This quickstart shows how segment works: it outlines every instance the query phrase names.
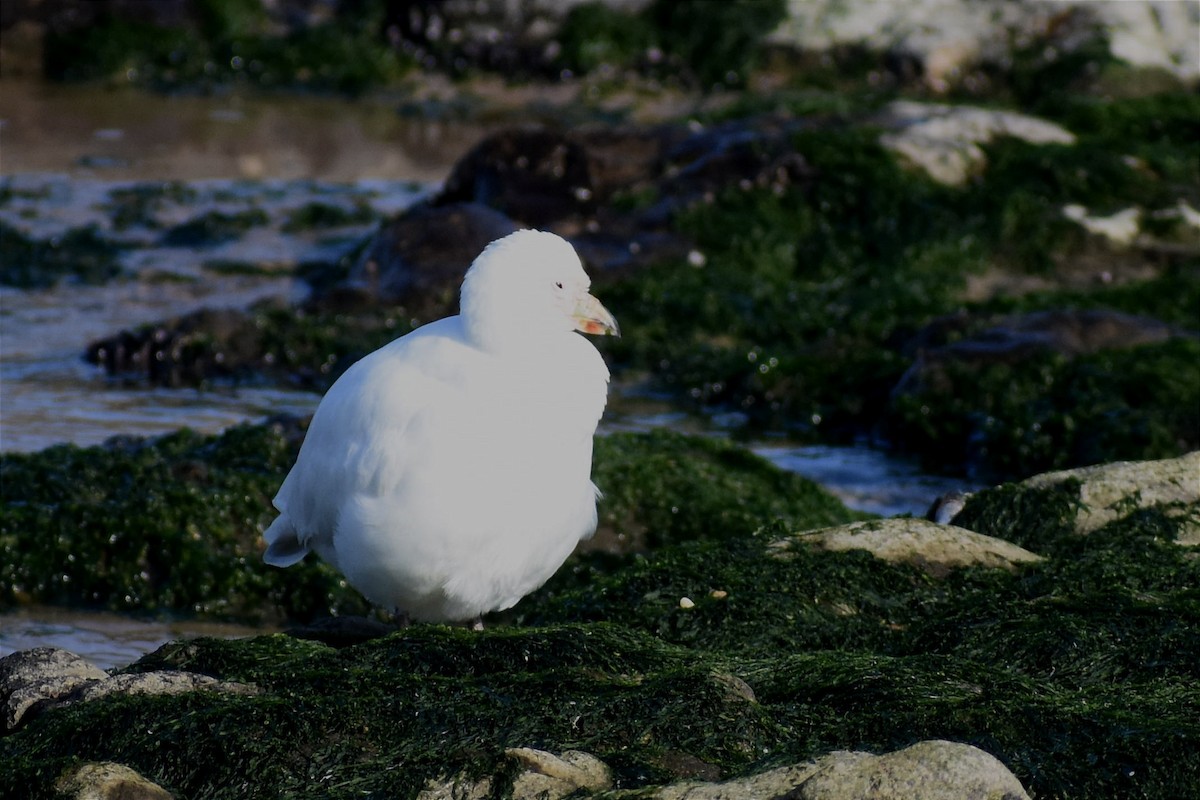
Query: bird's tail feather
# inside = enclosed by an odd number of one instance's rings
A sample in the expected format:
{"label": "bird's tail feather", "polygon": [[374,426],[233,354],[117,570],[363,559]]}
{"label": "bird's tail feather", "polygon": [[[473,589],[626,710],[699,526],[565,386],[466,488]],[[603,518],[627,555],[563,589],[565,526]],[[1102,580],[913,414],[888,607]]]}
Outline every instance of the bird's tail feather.
{"label": "bird's tail feather", "polygon": [[269,545],[263,556],[264,563],[278,567],[288,567],[301,561],[309,552],[308,547],[300,541],[294,528],[286,514],[281,514],[264,533],[264,538]]}

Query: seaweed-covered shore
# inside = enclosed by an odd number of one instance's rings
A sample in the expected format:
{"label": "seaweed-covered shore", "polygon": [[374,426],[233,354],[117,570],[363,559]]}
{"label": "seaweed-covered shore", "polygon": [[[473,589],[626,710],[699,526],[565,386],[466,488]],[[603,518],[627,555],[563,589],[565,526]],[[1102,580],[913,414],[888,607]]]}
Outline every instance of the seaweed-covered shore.
{"label": "seaweed-covered shore", "polygon": [[[33,232],[37,198],[0,184],[1,281],[16,292],[147,279],[123,272],[123,254],[152,246],[201,252],[265,231],[329,238],[331,256],[296,268],[307,300],[203,310],[77,343],[80,354],[132,387],[294,385],[320,392],[356,358],[409,329],[453,311],[463,268],[487,242],[521,226],[560,232],[575,244],[625,337],[601,346],[622,387],[636,386],[690,414],[719,415],[733,435],[726,441],[665,431],[600,437],[593,476],[604,493],[600,532],[548,584],[478,632],[430,625],[393,630],[338,575],[313,559],[284,572],[262,565],[260,536],[307,421],[282,415],[210,436],[188,431],[0,456],[0,609],[33,604],[288,625],[288,634],[170,643],[127,667],[102,671],[63,651],[33,650],[0,659],[0,796],[81,795],[103,781],[150,797],[853,797],[857,781],[910,797],[1173,798],[1200,795],[1200,124],[1195,78],[1175,63],[1135,64],[1125,24],[1081,5],[1021,3],[994,14],[1000,46],[950,51],[914,40],[814,43],[808,8],[781,2],[574,4],[568,14],[529,4],[519,20],[485,16],[504,3],[158,3],[151,18],[127,15],[120,3],[48,3],[16,23],[5,17],[6,62],[86,85],[132,84],[152,92],[321,91],[392,98],[402,114],[487,116],[495,123],[435,189],[400,214],[381,215],[362,193],[267,210],[251,190],[233,207],[193,203],[187,182],[127,185],[95,209],[100,221],[50,237]],[[846,508],[819,485],[781,471],[739,446],[740,436],[880,447],[992,487],[966,497],[945,497],[931,519],[874,519]],[[279,264],[212,260],[206,276],[277,277]],[[7,60],[22,41],[36,43],[28,62]]]}

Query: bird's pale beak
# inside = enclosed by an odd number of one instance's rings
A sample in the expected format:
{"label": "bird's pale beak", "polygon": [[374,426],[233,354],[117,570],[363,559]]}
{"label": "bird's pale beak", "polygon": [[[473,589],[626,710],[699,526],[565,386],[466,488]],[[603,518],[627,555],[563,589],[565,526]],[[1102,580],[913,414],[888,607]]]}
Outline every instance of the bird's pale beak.
{"label": "bird's pale beak", "polygon": [[587,334],[620,336],[619,325],[610,312],[601,304],[599,300],[590,294],[584,294],[576,306],[572,315],[576,330]]}

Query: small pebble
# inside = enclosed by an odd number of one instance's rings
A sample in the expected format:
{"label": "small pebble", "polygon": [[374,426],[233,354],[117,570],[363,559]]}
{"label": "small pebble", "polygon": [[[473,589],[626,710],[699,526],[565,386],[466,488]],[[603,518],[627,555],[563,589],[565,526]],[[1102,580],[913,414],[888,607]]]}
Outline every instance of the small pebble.
{"label": "small pebble", "polygon": [[690,609],[694,607],[696,603],[687,597],[685,596],[680,598],[679,603],[679,607],[682,609]]}
{"label": "small pebble", "polygon": [[729,596],[727,592],[723,590],[713,590],[709,595],[714,599],[723,599]]}

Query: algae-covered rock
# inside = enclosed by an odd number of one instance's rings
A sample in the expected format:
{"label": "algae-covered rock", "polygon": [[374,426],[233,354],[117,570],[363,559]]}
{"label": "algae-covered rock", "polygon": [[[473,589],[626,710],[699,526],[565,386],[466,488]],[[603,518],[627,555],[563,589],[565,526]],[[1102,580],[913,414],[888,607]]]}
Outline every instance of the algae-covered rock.
{"label": "algae-covered rock", "polygon": [[1175,540],[1182,544],[1196,545],[1200,543],[1200,450],[1178,458],[1152,462],[1116,463],[1043,474],[1024,481],[1022,485],[1031,488],[1050,488],[1078,481],[1079,508],[1075,526],[1079,533],[1090,533],[1136,510],[1158,508],[1169,514],[1177,514],[1185,520]]}
{"label": "algae-covered rock", "polygon": [[[520,770],[510,787],[512,800],[558,800],[580,790],[615,798],[632,796],[666,800],[756,800],[769,797],[786,797],[801,800],[855,800],[868,797],[880,800],[908,800],[914,796],[931,800],[1029,800],[1019,780],[997,759],[974,746],[946,741],[923,741],[899,751],[880,755],[860,752],[836,751],[806,763],[774,768],[748,776],[719,782],[687,781],[665,785],[649,791],[623,791],[610,795],[602,793],[612,787],[610,768],[593,755],[572,750],[560,756],[529,748],[512,748],[505,753],[519,762]],[[418,800],[459,800],[491,797],[497,783],[491,776],[473,780],[464,774],[443,782],[433,781],[418,794]]]}
{"label": "algae-covered rock", "polygon": [[[129,440],[92,448],[60,446],[34,454],[0,455],[0,605],[34,602],[156,612],[173,610],[211,617],[265,619],[281,616],[303,622],[328,613],[364,613],[366,603],[330,568],[313,559],[294,569],[278,571],[261,563],[261,531],[273,514],[270,502],[295,458],[305,425],[296,419],[280,419],[261,426],[239,426],[212,438],[184,431],[154,440]],[[738,537],[777,517],[796,527],[818,527],[858,518],[824,490],[730,444],[664,432],[603,437],[596,443],[594,477],[606,495],[599,507],[603,528],[589,548],[623,554],[667,542],[694,539],[719,528],[723,536]]]}
{"label": "algae-covered rock", "polygon": [[[338,648],[281,635],[171,643],[109,679],[116,690],[143,674],[255,686],[255,693],[195,692],[150,696],[119,691],[43,712],[0,741],[0,794],[49,798],[51,778],[79,760],[122,763],[182,796],[261,797],[296,794],[456,797],[597,791],[607,765],[614,792],[661,793],[750,786],[777,769],[809,765],[791,787],[823,792],[834,782],[898,787],[923,776],[924,796],[974,796],[983,767],[1010,796],[1166,797],[1200,790],[1200,766],[1191,756],[1200,745],[1200,615],[1194,602],[1200,563],[1175,540],[1187,521],[1161,504],[1108,503],[1118,516],[1085,536],[1077,530],[1081,478],[983,489],[969,498],[954,524],[1034,550],[1043,558],[1002,570],[985,563],[955,566],[936,579],[920,566],[878,558],[862,550],[822,550],[779,519],[759,530],[741,529],[752,517],[706,530],[693,521],[635,557],[588,553],[486,631],[417,626]],[[730,445],[699,446],[685,437],[631,437],[630,480],[644,482],[638,445],[738,465]],[[893,528],[932,538],[949,527],[908,520]],[[1160,464],[1144,470],[1146,488],[1169,483]],[[1126,486],[1137,487],[1137,470],[1115,467]],[[207,440],[209,448],[233,447],[236,438]],[[742,492],[764,491],[756,478],[742,484]]]}
{"label": "algae-covered rock", "polygon": [[117,257],[120,247],[105,236],[94,226],[73,229],[46,239],[37,239],[6,222],[0,222],[0,243],[3,247],[4,257],[0,269],[0,284],[28,289],[50,287],[67,277],[88,284],[100,284],[121,275],[122,269]]}
{"label": "algae-covered rock", "polygon": [[0,659],[0,699],[5,711],[2,732],[8,733],[28,723],[29,719],[50,709],[81,702],[89,702],[111,695],[161,695],[203,690],[239,693],[255,693],[253,686],[220,681],[207,675],[175,671],[155,671],[112,676],[70,652],[52,647],[42,647],[15,653]]}

